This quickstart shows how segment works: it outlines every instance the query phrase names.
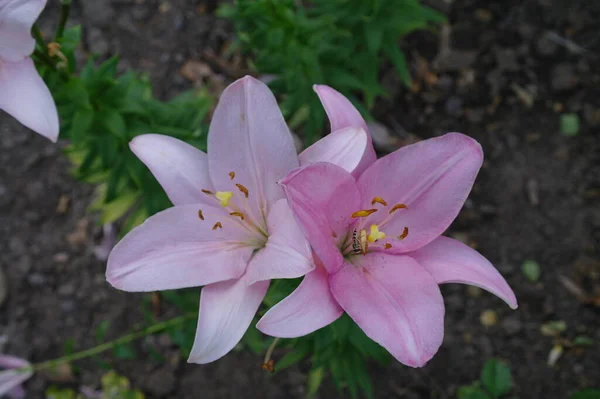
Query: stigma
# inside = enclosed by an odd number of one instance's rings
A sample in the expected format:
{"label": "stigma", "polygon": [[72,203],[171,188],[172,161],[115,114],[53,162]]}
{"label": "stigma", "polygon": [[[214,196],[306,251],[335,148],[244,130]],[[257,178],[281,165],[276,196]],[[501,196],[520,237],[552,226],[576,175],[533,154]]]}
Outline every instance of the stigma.
{"label": "stigma", "polygon": [[215,195],[216,197],[220,202],[221,206],[226,207],[228,206],[230,201],[233,196],[233,192],[227,191],[223,192],[219,191],[217,191]]}
{"label": "stigma", "polygon": [[377,224],[372,224],[370,229],[370,233],[367,238],[369,242],[373,243],[380,239],[384,239],[387,235],[383,232],[381,230],[380,232]]}

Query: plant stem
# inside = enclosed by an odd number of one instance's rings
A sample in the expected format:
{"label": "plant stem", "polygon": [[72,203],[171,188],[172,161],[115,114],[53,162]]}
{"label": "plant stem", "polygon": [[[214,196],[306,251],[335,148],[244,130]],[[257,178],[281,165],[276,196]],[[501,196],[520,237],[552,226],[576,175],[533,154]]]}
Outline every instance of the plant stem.
{"label": "plant stem", "polygon": [[53,60],[47,54],[43,52],[38,49],[36,49],[32,55],[36,57],[41,61],[46,64],[50,67],[55,70],[57,69],[55,64]]}
{"label": "plant stem", "polygon": [[279,340],[279,339],[277,336],[273,341],[272,343],[267,350],[266,354],[265,355],[264,362],[266,365],[270,359],[273,351],[275,347]]}
{"label": "plant stem", "polygon": [[55,41],[59,41],[63,36],[66,23],[70,14],[71,0],[61,0],[61,5],[60,18],[55,35]]}
{"label": "plant stem", "polygon": [[188,314],[171,319],[155,324],[140,331],[135,332],[86,350],[75,353],[59,358],[31,365],[31,366],[20,369],[24,371],[32,371],[36,372],[44,369],[53,368],[61,364],[68,363],[85,358],[90,357],[111,349],[115,347],[158,332],[182,323],[188,319],[197,315],[195,314]]}
{"label": "plant stem", "polygon": [[34,37],[36,42],[40,47],[41,49],[46,50],[46,44],[40,29],[38,25],[34,24],[32,28],[32,32],[33,36]]}

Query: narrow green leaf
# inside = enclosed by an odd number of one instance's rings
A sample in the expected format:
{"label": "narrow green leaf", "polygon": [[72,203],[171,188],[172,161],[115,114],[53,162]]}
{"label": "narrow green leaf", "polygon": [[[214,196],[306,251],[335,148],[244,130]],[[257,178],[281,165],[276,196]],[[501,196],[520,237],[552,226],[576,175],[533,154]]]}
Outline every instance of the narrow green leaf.
{"label": "narrow green leaf", "polygon": [[120,344],[122,345],[118,345],[113,348],[113,354],[118,358],[124,360],[131,360],[136,358],[136,352],[132,345],[130,344]]}
{"label": "narrow green leaf", "polygon": [[313,369],[309,372],[307,384],[307,397],[312,397],[317,394],[324,377],[324,367],[320,367]]}
{"label": "narrow green leaf", "polygon": [[102,205],[100,209],[102,213],[99,222],[102,224],[112,223],[124,215],[130,208],[134,206],[136,202],[140,195],[140,192],[131,192],[127,193],[122,194],[114,200]]}
{"label": "narrow green leaf", "polygon": [[460,386],[457,392],[457,399],[490,399],[490,397],[480,388],[476,386]]}
{"label": "narrow green leaf", "polygon": [[121,139],[126,139],[126,131],[127,129],[125,120],[121,114],[117,110],[109,108],[105,108],[98,113],[98,118],[103,127],[106,128],[108,132]]}
{"label": "narrow green leaf", "polygon": [[402,81],[406,87],[411,87],[412,83],[412,80],[408,66],[404,53],[401,51],[396,43],[390,43],[384,47],[384,51],[390,59],[400,77]]}
{"label": "narrow green leaf", "polygon": [[524,276],[531,282],[537,282],[541,275],[541,269],[539,265],[536,261],[532,260],[526,260],[522,265],[521,269]]}
{"label": "narrow green leaf", "polygon": [[77,146],[81,144],[85,138],[89,134],[89,130],[92,124],[94,116],[94,110],[87,108],[79,108],[74,114],[72,119],[71,128],[69,129],[68,136],[72,141],[73,145]]}

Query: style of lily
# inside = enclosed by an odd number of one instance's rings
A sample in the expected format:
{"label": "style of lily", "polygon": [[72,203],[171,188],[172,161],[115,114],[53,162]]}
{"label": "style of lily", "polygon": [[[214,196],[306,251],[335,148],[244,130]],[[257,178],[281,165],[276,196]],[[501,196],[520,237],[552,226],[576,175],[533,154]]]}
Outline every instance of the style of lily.
{"label": "style of lily", "polygon": [[46,4],[46,0],[0,0],[0,108],[15,118],[24,125],[52,141],[56,142],[59,132],[58,114],[53,98],[44,82],[38,73],[30,56],[35,49],[35,42],[30,33],[33,25]]}
{"label": "style of lily", "polygon": [[268,87],[254,78],[246,77],[231,84],[223,93],[210,125],[207,154],[177,139],[159,135],[139,135],[130,144],[132,151],[146,164],[165,190],[174,206],[151,217],[121,240],[109,255],[106,279],[115,287],[127,291],[150,291],[202,286],[197,332],[189,362],[206,363],[222,357],[239,342],[252,320],[267,291],[271,278],[299,278],[314,269],[310,247],[297,225],[278,182],[296,167],[314,162],[331,162],[351,174],[364,165],[363,158],[375,159],[370,139],[364,128],[336,116],[337,108],[348,104],[339,101],[343,96],[329,88],[315,87],[328,113],[333,115],[331,123],[336,130],[297,156],[292,136]]}
{"label": "style of lily", "polygon": [[24,382],[33,375],[33,371],[23,371],[17,370],[27,367],[31,365],[27,360],[16,357],[7,355],[0,355],[0,369],[5,369],[0,372],[0,397],[6,395],[10,398],[19,399],[25,397],[25,392],[21,385]]}
{"label": "style of lily", "polygon": [[317,163],[292,172],[281,183],[293,213],[315,254],[317,266],[292,294],[269,310],[257,324],[258,329],[269,335],[287,338],[302,336],[325,326],[334,321],[345,311],[370,338],[385,348],[400,362],[413,367],[422,367],[438,351],[443,339],[445,308],[438,284],[457,282],[478,286],[500,297],[512,308],[518,307],[515,295],[498,271],[479,253],[456,240],[440,236],[456,217],[470,191],[483,160],[482,147],[474,140],[459,133],[450,133],[440,137],[427,140],[402,148],[376,161],[357,179],[335,164]]}

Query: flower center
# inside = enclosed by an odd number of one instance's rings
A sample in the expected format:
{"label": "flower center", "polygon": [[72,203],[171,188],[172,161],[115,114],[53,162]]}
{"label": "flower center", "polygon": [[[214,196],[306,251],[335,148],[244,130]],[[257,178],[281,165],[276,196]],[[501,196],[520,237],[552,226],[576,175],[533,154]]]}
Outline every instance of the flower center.
{"label": "flower center", "polygon": [[[404,240],[408,235],[408,227],[405,226],[399,234],[388,234],[381,229],[393,218],[397,215],[396,211],[409,208],[404,204],[396,204],[390,207],[386,201],[380,197],[374,197],[371,202],[373,208],[367,209],[362,209],[352,213],[351,218],[358,220],[353,227],[351,238],[349,236],[342,244],[341,252],[345,257],[360,254],[365,255],[369,252],[380,251],[384,251],[393,248],[394,243]],[[371,223],[367,230],[368,221],[367,219],[372,215],[371,220],[377,217],[373,214],[386,212],[384,217],[377,223]]]}
{"label": "flower center", "polygon": [[[205,189],[200,190],[205,194],[213,198],[216,204],[226,209],[229,214],[227,217],[234,221],[234,225],[249,232],[251,237],[248,244],[261,249],[266,244],[268,236],[266,219],[262,211],[259,215],[255,215],[248,201],[250,194],[249,190],[243,184],[237,183],[234,185],[238,188],[238,192],[226,191],[217,191],[215,192]],[[218,220],[212,228],[214,230],[223,229],[222,223]],[[198,217],[204,221],[204,215],[201,209],[198,212]],[[231,171],[228,175],[232,181],[235,177],[235,172]]]}

